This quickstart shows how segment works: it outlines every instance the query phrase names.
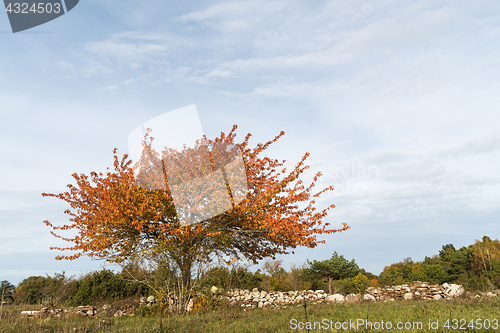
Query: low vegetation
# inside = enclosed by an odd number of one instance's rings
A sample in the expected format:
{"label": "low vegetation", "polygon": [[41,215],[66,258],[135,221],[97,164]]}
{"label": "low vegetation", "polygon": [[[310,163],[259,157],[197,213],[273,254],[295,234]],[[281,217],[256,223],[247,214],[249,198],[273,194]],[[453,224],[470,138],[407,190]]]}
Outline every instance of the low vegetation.
{"label": "low vegetation", "polygon": [[[404,329],[397,332],[456,332],[460,329],[453,329],[454,325],[463,328],[459,331],[476,332],[498,332],[498,320],[500,320],[500,300],[485,297],[480,299],[465,298],[449,301],[406,301],[371,303],[366,301],[348,304],[314,304],[298,305],[278,310],[262,309],[244,310],[240,308],[227,306],[214,310],[173,315],[167,315],[161,318],[163,332],[276,332],[305,331],[309,327],[311,332],[321,331],[326,332],[381,332],[380,325],[396,327],[400,322]],[[92,318],[73,315],[61,318],[40,317],[28,318],[20,316],[21,310],[31,308],[25,305],[5,306],[3,316],[0,322],[0,332],[8,333],[31,332],[29,333],[58,332],[70,333],[81,332],[160,332],[160,318],[158,311],[141,314],[138,309],[135,316],[109,317],[99,316]],[[366,329],[366,320],[372,324],[371,329]]]}
{"label": "low vegetation", "polygon": [[[78,277],[67,277],[64,272],[53,276],[30,276],[16,286],[5,280],[0,282],[0,292],[3,304],[0,308],[0,332],[159,332],[160,323],[171,332],[180,331],[221,332],[278,332],[292,329],[290,321],[295,318],[298,322],[330,320],[334,323],[351,319],[366,319],[367,315],[375,321],[397,322],[402,319],[428,323],[439,319],[439,325],[444,325],[447,319],[467,320],[466,331],[484,332],[489,330],[475,328],[479,322],[487,319],[492,331],[494,320],[500,320],[500,297],[463,298],[451,301],[430,301],[424,302],[406,301],[372,303],[368,314],[368,302],[352,304],[307,304],[307,310],[301,305],[278,310],[266,309],[245,310],[230,306],[224,301],[211,297],[210,289],[215,286],[222,292],[235,288],[283,291],[313,289],[321,289],[343,294],[364,292],[370,286],[396,285],[418,280],[433,284],[452,283],[461,284],[470,292],[500,290],[500,242],[485,236],[482,240],[456,250],[452,244],[444,245],[437,255],[415,262],[409,258],[385,267],[382,273],[378,276],[359,268],[354,260],[349,261],[335,252],[330,259],[322,261],[315,260],[301,266],[292,266],[288,272],[282,266],[282,260],[268,260],[255,272],[250,271],[248,266],[236,265],[228,266],[223,264],[212,266],[194,279],[196,301],[191,312],[186,314],[170,314],[165,310],[161,319],[159,306],[139,305],[138,298],[156,294],[141,279],[131,280],[126,272],[134,272],[134,277],[152,274],[131,263],[124,267],[121,272],[104,269]],[[109,311],[99,311],[96,317],[90,318],[65,314],[62,318],[44,317],[26,318],[19,313],[24,310],[35,310],[43,308],[66,308],[89,304],[99,309],[105,304],[109,305]],[[112,316],[120,309],[127,309],[128,315],[118,317]],[[425,332],[425,327],[412,331]],[[478,321],[468,326],[472,318]]]}

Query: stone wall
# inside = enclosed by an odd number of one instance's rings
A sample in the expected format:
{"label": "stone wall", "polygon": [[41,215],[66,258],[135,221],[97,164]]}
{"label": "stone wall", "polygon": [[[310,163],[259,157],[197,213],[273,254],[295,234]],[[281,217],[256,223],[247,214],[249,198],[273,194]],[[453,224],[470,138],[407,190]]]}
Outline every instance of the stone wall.
{"label": "stone wall", "polygon": [[[340,294],[328,294],[323,290],[312,290],[281,292],[269,291],[271,292],[260,291],[256,288],[251,291],[247,290],[234,289],[229,291],[224,297],[233,305],[238,305],[247,308],[284,307],[296,304],[300,304],[306,301],[314,304],[326,302],[333,303],[350,302],[354,302],[362,300],[383,301],[394,301],[398,299],[404,299],[408,300],[413,299],[425,300],[430,299],[436,300],[453,298],[464,294],[464,290],[463,286],[454,284],[432,285],[426,282],[416,281],[408,284],[397,286],[388,286],[384,288],[380,288],[371,287],[367,289],[364,295],[356,294],[350,294],[345,296]],[[213,287],[212,292],[217,291],[217,288]]]}
{"label": "stone wall", "polygon": [[373,296],[375,301],[381,301],[403,299],[409,300],[410,299],[422,299],[420,300],[431,299],[437,300],[444,299],[448,299],[462,295],[464,292],[463,286],[454,284],[432,285],[427,282],[416,281],[409,284],[407,284],[382,288],[376,288],[372,287],[367,289],[366,293]]}
{"label": "stone wall", "polygon": [[320,303],[324,301],[329,295],[322,290],[318,290],[279,292],[272,291],[268,292],[264,291],[259,292],[257,288],[254,288],[251,292],[248,290],[233,289],[228,292],[225,297],[232,305],[239,305],[242,307],[250,308],[255,307],[277,307],[301,303],[305,300],[311,302]]}
{"label": "stone wall", "polygon": [[[217,287],[212,287],[211,292],[213,296],[227,299],[230,304],[247,308],[278,308],[290,306],[300,306],[305,302],[314,304],[323,303],[349,303],[364,300],[379,301],[383,302],[399,300],[445,300],[460,296],[465,294],[472,298],[500,296],[500,289],[493,292],[475,294],[465,293],[463,286],[455,284],[432,285],[426,282],[416,281],[405,285],[380,287],[369,287],[364,294],[350,294],[345,296],[340,294],[329,294],[322,290],[309,290],[284,292],[268,291],[260,291],[256,288],[251,291],[247,290],[233,289],[222,295]],[[90,306],[81,306],[67,310],[53,309],[44,308],[40,311],[23,311],[21,315],[32,316],[46,315],[58,317],[67,313],[73,313],[85,316],[94,316],[98,313],[114,315],[114,316],[133,315],[137,305],[129,306],[127,309],[113,310],[110,305],[104,305],[101,310]],[[137,306],[145,305],[150,306],[158,302],[153,295],[148,297],[141,297]],[[189,301],[188,311],[192,310],[196,296]]]}
{"label": "stone wall", "polygon": [[96,309],[92,306],[79,306],[76,308],[68,309],[64,310],[60,309],[52,309],[45,307],[40,310],[26,311],[22,311],[20,315],[28,316],[32,316],[30,317],[37,316],[48,315],[56,317],[60,317],[64,314],[72,313],[77,314],[83,316],[88,316],[93,317],[96,313]]}

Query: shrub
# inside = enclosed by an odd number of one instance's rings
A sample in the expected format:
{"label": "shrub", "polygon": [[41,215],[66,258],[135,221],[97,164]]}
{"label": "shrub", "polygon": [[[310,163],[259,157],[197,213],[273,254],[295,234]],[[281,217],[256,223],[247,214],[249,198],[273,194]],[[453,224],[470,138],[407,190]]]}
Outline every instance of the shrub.
{"label": "shrub", "polygon": [[374,278],[370,279],[370,286],[376,287],[380,287],[380,284],[378,279]]}
{"label": "shrub", "polygon": [[397,264],[394,264],[390,266],[386,266],[381,274],[380,284],[384,286],[391,286],[404,284],[405,282],[403,275],[403,273],[399,267],[398,268]]}
{"label": "shrub", "polygon": [[[16,289],[14,285],[13,285],[9,282],[5,280],[4,280],[0,282],[0,298],[3,298],[3,301],[9,302],[14,300],[13,295]],[[0,299],[1,303],[2,299]]]}
{"label": "shrub", "polygon": [[228,301],[220,297],[220,294],[210,292],[206,295],[199,295],[193,298],[193,307],[192,311],[200,313],[201,312],[205,312],[209,310],[221,309],[228,306]]}
{"label": "shrub", "polygon": [[36,304],[41,303],[43,296],[43,290],[45,286],[46,282],[46,278],[42,276],[31,276],[21,281],[19,285],[13,295],[15,302],[26,304]]}
{"label": "shrub", "polygon": [[288,274],[287,280],[292,290],[306,290],[311,288],[311,282],[305,280],[303,272],[307,265],[304,263],[302,266],[298,267],[292,263],[290,272]]}
{"label": "shrub", "polygon": [[332,288],[332,293],[339,293],[345,295],[352,293],[358,293],[358,291],[356,287],[352,284],[351,278],[346,278],[334,282],[332,285],[335,288]]}
{"label": "shrub", "polygon": [[138,308],[135,313],[137,315],[145,317],[152,316],[160,312],[160,307],[158,304],[154,304],[149,306],[147,305],[143,305],[139,307]]}
{"label": "shrub", "polygon": [[138,283],[131,283],[126,281],[120,274],[115,274],[112,270],[103,269],[101,270],[90,273],[78,280],[75,280],[70,283],[70,294],[68,297],[68,301],[69,305],[88,305],[106,301],[112,301],[129,297],[136,295],[145,295],[149,293],[149,289]]}
{"label": "shrub", "polygon": [[267,282],[265,287],[270,290],[277,291],[290,291],[291,287],[288,281],[288,274],[285,269],[281,265],[284,260],[274,260],[268,259],[263,263],[262,268],[269,276],[269,281],[268,279],[269,286],[267,286]]}
{"label": "shrub", "polygon": [[369,285],[369,281],[367,277],[361,273],[358,273],[358,275],[350,279],[350,283],[354,286],[359,294],[364,293],[364,292]]}
{"label": "shrub", "polygon": [[332,282],[336,280],[350,278],[355,276],[361,271],[353,258],[350,262],[342,255],[340,255],[335,251],[330,259],[321,261],[314,260],[313,262],[307,261],[310,267],[303,269],[304,277],[310,280],[315,280],[324,278],[328,279],[328,289],[329,293],[332,293]]}
{"label": "shrub", "polygon": [[226,289],[226,290],[231,288],[231,275],[229,269],[226,267],[213,267],[202,275],[201,279],[201,285],[204,289],[208,289],[212,286],[216,286],[218,288]]}
{"label": "shrub", "polygon": [[258,269],[255,273],[250,272],[247,268],[240,267],[236,268],[231,271],[232,278],[234,282],[235,288],[252,290],[254,288],[259,288],[262,282],[262,275]]}
{"label": "shrub", "polygon": [[254,273],[250,272],[247,267],[234,267],[230,270],[226,267],[217,266],[204,273],[200,280],[202,289],[207,290],[213,286],[226,290],[235,288],[242,289],[246,289],[250,290],[254,288],[260,288],[263,279],[259,269]]}

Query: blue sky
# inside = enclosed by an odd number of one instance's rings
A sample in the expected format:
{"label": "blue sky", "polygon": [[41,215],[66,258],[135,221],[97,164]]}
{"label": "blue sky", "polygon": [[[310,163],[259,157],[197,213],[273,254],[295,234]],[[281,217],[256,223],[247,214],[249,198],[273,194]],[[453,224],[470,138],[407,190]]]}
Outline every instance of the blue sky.
{"label": "blue sky", "polygon": [[105,170],[112,165],[112,151],[116,146],[121,154],[128,152],[128,134],[143,122],[174,109],[195,104],[205,133],[211,138],[237,124],[240,141],[250,131],[253,145],[270,140],[282,130],[287,134],[267,151],[268,156],[288,160],[290,168],[308,151],[311,170],[303,179],[311,179],[313,171],[324,171],[320,185],[334,185],[336,190],[318,202],[318,209],[333,203],[337,206],[325,220],[337,228],[346,222],[352,230],[320,238],[327,242],[313,249],[296,249],[295,255],[283,256],[285,269],[292,263],[327,259],[336,251],[377,275],[385,266],[411,256],[415,261],[439,252],[443,244],[468,245],[485,235],[498,239],[500,208],[500,178],[497,173],[500,155],[500,3],[493,1],[257,1],[192,1],[186,4],[172,1],[82,0],[71,12],[55,20],[25,32],[11,34],[7,14],[0,15],[0,279],[16,283],[27,277],[65,271],[68,276],[101,268],[104,262],[81,258],[73,262],[57,261],[49,246],[62,245],[42,222],[45,218],[58,225],[67,223],[66,203],[53,198],[42,198],[41,192],[60,193],[73,181],[71,174]]}

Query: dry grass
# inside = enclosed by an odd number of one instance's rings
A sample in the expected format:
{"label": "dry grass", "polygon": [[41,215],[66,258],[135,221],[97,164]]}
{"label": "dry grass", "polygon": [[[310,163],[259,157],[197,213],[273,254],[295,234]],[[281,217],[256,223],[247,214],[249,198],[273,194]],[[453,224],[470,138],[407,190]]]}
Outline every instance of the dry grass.
{"label": "dry grass", "polygon": [[[396,332],[499,332],[500,328],[476,329],[467,326],[463,329],[445,329],[444,325],[447,319],[464,319],[468,324],[471,320],[481,319],[498,320],[500,325],[500,297],[475,300],[460,299],[449,301],[401,301],[382,303],[364,302],[349,304],[307,304],[307,316],[310,324],[330,322],[333,326],[337,322],[345,322],[368,318],[370,322],[390,322],[394,324],[398,322],[422,322],[422,329],[403,329]],[[236,307],[207,311],[203,313],[192,313],[180,315],[164,315],[163,320],[163,332],[286,332],[307,330],[293,329],[293,321],[306,323],[304,306],[294,306],[278,310],[266,309],[243,310]],[[83,317],[73,314],[58,318],[47,316],[29,318],[19,315],[22,310],[38,310],[40,306],[12,305],[3,307],[3,315],[0,324],[0,333],[23,333],[62,332],[66,333],[87,332],[160,332],[159,326],[160,320],[159,315],[111,317],[99,313],[95,318]],[[358,330],[351,327],[345,330],[325,329],[311,329],[310,332],[380,332],[382,329],[370,329],[366,330],[364,326]],[[428,322],[439,321],[439,330],[428,329]]]}

